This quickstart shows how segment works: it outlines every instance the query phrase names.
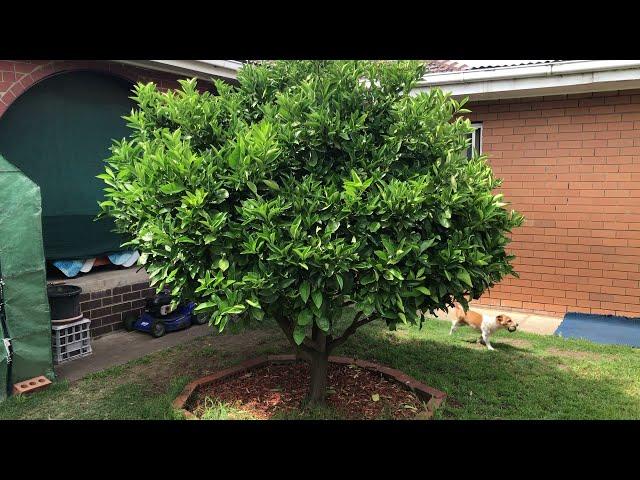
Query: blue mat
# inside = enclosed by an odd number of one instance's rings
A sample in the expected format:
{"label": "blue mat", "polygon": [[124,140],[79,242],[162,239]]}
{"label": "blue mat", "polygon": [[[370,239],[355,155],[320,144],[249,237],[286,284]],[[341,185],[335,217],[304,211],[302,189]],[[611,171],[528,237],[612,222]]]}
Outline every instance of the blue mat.
{"label": "blue mat", "polygon": [[559,326],[555,332],[556,335],[566,338],[586,339],[597,343],[626,345],[636,347],[640,347],[640,318],[633,318],[575,313],[567,313]]}

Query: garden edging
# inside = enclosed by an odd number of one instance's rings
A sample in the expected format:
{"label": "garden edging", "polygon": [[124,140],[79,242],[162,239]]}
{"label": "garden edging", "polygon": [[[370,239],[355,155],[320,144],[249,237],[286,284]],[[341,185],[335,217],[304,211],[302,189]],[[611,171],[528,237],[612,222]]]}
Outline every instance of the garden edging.
{"label": "garden edging", "polygon": [[[368,361],[339,356],[330,356],[328,361],[338,364],[355,365],[361,368],[380,373],[386,378],[401,384],[410,390],[426,403],[426,411],[418,416],[422,419],[428,419],[432,417],[436,409],[440,406],[447,396],[445,393],[416,380],[403,372]],[[182,392],[173,402],[173,408],[184,414],[186,419],[198,419],[195,415],[186,408],[186,404],[193,393],[199,388],[218,380],[236,375],[245,371],[269,364],[273,364],[294,362],[298,360],[296,356],[292,354],[285,355],[271,355],[259,357],[242,362],[235,366],[227,368],[195,380],[186,385]]]}

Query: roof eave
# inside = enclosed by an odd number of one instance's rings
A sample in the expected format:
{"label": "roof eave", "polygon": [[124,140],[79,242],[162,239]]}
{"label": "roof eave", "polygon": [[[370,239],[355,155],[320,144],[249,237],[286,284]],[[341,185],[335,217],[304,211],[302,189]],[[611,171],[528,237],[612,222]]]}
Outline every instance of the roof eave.
{"label": "roof eave", "polygon": [[485,100],[587,92],[632,89],[640,88],[640,61],[633,60],[593,61],[578,60],[559,62],[548,64],[515,66],[456,72],[426,74],[413,92],[425,91],[435,87],[451,92],[454,97],[468,97],[472,100]]}
{"label": "roof eave", "polygon": [[125,64],[152,70],[161,71],[187,77],[194,77],[205,80],[210,80],[213,78],[218,78],[229,81],[235,81],[238,71],[242,66],[242,62],[231,60],[114,60],[116,61]]}

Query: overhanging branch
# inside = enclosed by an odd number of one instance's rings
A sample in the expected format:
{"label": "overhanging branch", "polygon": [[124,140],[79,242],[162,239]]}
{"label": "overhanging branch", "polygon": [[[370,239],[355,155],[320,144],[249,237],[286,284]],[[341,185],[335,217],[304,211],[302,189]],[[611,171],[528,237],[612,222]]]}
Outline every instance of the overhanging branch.
{"label": "overhanging branch", "polygon": [[284,333],[286,338],[298,353],[305,359],[310,360],[312,351],[314,351],[313,346],[309,345],[311,343],[306,338],[301,345],[296,344],[295,340],[293,338],[293,328],[287,320],[277,315],[273,315],[276,321]]}
{"label": "overhanging branch", "polygon": [[368,317],[362,318],[363,313],[359,312],[349,327],[345,330],[341,336],[329,342],[327,346],[327,351],[330,352],[337,347],[344,343],[349,337],[355,333],[357,329],[364,325],[372,321],[377,317]]}

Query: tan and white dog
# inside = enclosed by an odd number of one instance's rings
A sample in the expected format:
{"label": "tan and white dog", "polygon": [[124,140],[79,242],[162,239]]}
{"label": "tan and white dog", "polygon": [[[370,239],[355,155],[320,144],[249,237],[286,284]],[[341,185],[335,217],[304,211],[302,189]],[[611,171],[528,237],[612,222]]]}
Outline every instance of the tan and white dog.
{"label": "tan and white dog", "polygon": [[495,350],[490,343],[489,338],[490,335],[501,328],[505,328],[510,332],[515,332],[519,324],[506,315],[502,314],[494,317],[469,310],[465,312],[461,305],[455,302],[455,317],[452,321],[452,326],[450,331],[450,335],[454,333],[457,328],[461,326],[467,325],[481,332],[481,337],[480,342],[490,350]]}

